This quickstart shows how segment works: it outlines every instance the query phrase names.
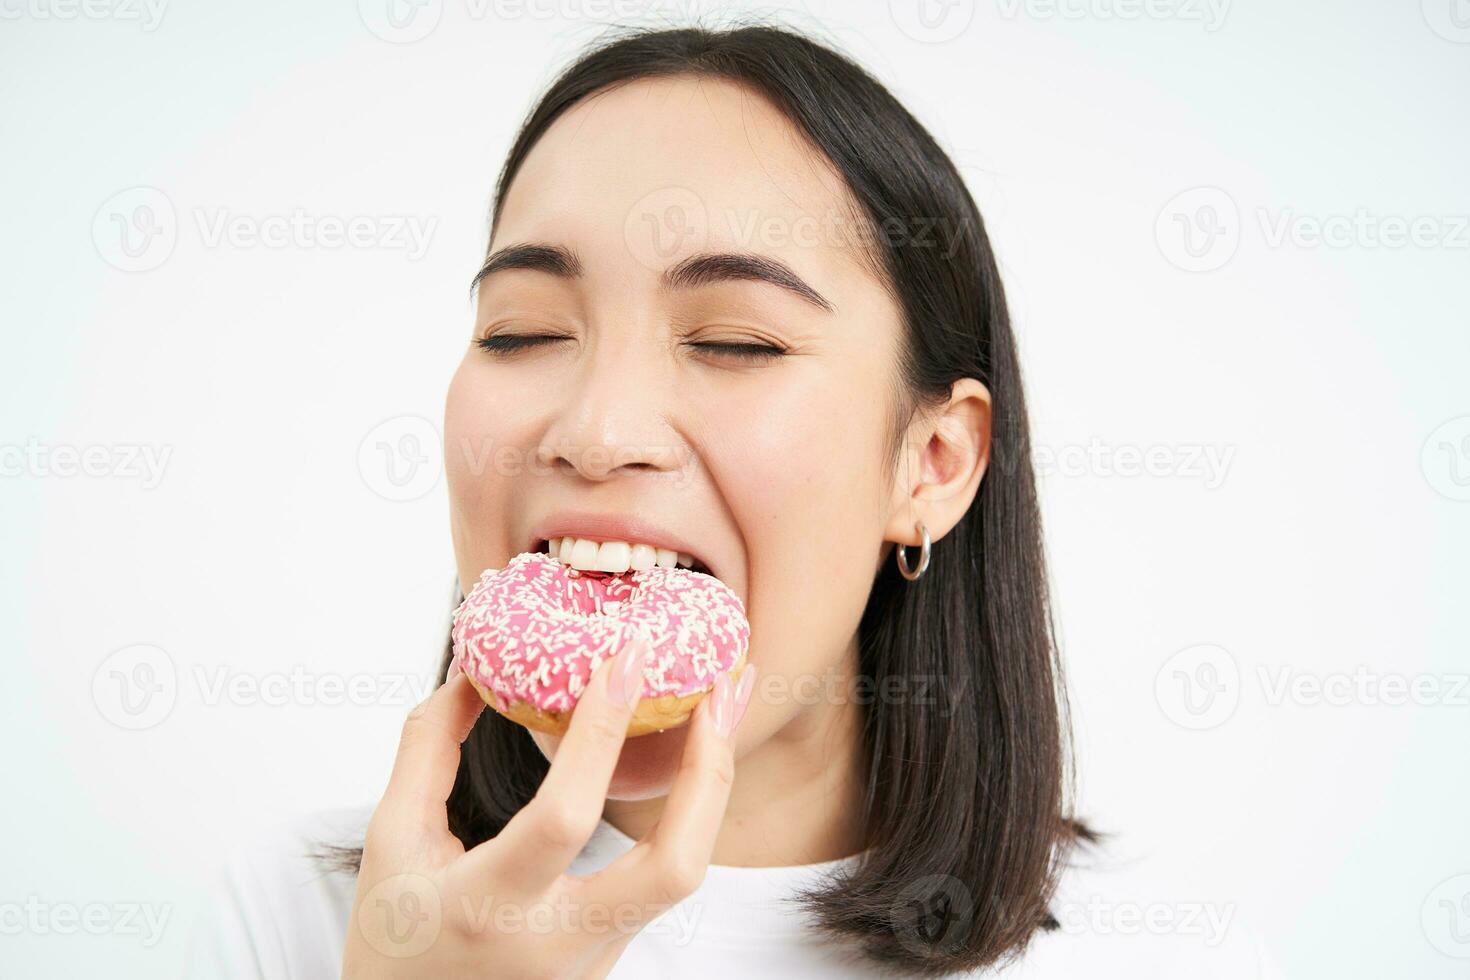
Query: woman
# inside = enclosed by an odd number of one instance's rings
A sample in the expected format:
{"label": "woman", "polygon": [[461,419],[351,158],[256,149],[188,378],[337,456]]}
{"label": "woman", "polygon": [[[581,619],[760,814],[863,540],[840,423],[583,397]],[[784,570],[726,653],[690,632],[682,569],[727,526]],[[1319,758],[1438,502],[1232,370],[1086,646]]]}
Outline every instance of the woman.
{"label": "woman", "polygon": [[625,740],[640,649],[631,648],[598,670],[564,738],[533,734],[489,710],[445,656],[442,687],[408,716],[390,783],[364,828],[349,815],[317,833],[363,834],[364,848],[330,853],[338,869],[310,880],[290,862],[238,864],[223,927],[202,949],[211,969],[257,975],[357,977],[850,976],[889,970],[933,976],[1003,967],[1038,975],[1140,976],[1159,962],[1065,925],[1055,888],[1081,830],[1066,817],[1066,739],[1020,373],[999,274],[980,216],[955,167],[922,126],[877,82],[841,55],[782,29],[638,32],[589,52],[557,79],[525,122],[500,176],[466,355],[448,389],[444,435],[460,588],[519,553],[570,537],[687,550],[743,599],[751,626],[750,666],[738,686],[720,682],[684,728]]}

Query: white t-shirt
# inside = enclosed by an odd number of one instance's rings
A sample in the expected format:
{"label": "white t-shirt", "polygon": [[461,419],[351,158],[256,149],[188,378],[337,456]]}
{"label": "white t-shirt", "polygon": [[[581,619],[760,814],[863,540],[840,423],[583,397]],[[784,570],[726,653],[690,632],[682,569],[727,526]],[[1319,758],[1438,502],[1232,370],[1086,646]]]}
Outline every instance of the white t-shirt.
{"label": "white t-shirt", "polygon": [[[323,813],[270,834],[236,852],[225,862],[192,946],[188,977],[200,980],[320,980],[340,976],[343,947],[355,890],[355,878],[347,873],[323,871],[307,854],[319,843],[360,843],[371,808]],[[1227,980],[1279,978],[1256,938],[1237,923],[1234,903],[1151,900],[1128,873],[1079,868],[1065,872],[1052,908],[1061,928],[1037,934],[1022,958],[997,971],[973,975],[1011,980]],[[846,978],[890,975],[844,958],[810,931],[808,916],[788,900],[794,893],[819,881],[849,859],[821,864],[767,868],[711,866],[699,890],[652,922],[632,940],[610,975],[615,980],[652,978]],[[571,869],[572,874],[592,874],[633,846],[632,840],[604,821]]]}

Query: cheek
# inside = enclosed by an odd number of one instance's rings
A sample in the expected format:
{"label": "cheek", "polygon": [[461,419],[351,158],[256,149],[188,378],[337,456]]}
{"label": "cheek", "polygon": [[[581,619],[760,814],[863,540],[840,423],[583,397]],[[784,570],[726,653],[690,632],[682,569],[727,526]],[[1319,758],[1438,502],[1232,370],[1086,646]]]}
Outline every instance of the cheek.
{"label": "cheek", "polygon": [[830,514],[833,506],[860,505],[854,494],[834,495],[831,491],[840,486],[849,491],[864,491],[863,483],[872,478],[864,438],[866,423],[860,412],[824,393],[801,393],[765,407],[767,413],[740,427],[738,436],[743,487],[741,497],[765,523],[791,524]]}
{"label": "cheek", "polygon": [[736,515],[753,562],[790,558],[796,554],[850,558],[857,548],[866,548],[868,530],[877,531],[887,488],[881,485],[880,453],[883,422],[879,400],[858,377],[816,374],[789,385],[778,380],[760,391],[757,404],[719,407],[711,417],[743,419],[722,440],[721,487]]}
{"label": "cheek", "polygon": [[767,675],[782,675],[787,685],[818,677],[841,665],[869,595],[885,518],[888,493],[880,463],[885,419],[883,401],[855,377],[823,377],[801,384],[766,386],[758,405],[726,406],[717,417],[746,420],[721,440],[720,461],[712,465],[744,539],[749,565],[752,655]]}
{"label": "cheek", "polygon": [[445,474],[448,485],[452,536],[462,581],[473,582],[481,570],[503,557],[497,553],[513,545],[501,540],[505,508],[519,460],[518,405],[512,394],[514,387],[483,376],[485,369],[466,360],[457,370],[449,386],[445,406],[444,437]]}

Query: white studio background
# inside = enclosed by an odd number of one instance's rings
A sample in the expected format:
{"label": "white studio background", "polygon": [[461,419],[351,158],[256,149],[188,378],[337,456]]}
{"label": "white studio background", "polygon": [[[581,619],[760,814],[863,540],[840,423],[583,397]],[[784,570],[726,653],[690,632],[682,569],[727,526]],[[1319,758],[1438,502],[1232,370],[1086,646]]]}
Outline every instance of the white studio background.
{"label": "white studio background", "polygon": [[[894,89],[964,166],[1003,261],[1028,375],[1060,625],[1075,704],[1082,812],[1152,861],[1159,901],[1235,907],[1294,976],[1450,978],[1470,970],[1470,708],[1464,598],[1470,585],[1470,193],[1467,189],[1470,13],[1463,0],[958,0],[809,3],[779,17],[845,48]],[[402,717],[427,684],[447,619],[452,570],[437,432],[443,393],[469,334],[469,294],[494,178],[519,119],[558,67],[611,22],[721,20],[707,3],[562,0],[223,4],[178,0],[0,0],[2,235],[0,239],[0,618],[5,797],[0,864],[0,972],[7,976],[172,976],[180,967],[204,880],[224,847],[304,811],[371,801],[382,788]],[[357,244],[318,239],[332,222],[357,228]]]}

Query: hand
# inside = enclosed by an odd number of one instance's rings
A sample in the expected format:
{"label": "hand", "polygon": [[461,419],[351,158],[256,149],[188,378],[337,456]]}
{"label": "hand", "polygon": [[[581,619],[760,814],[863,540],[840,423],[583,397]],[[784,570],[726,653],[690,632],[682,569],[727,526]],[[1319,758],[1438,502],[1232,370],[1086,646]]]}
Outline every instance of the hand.
{"label": "hand", "polygon": [[536,795],[495,837],[466,851],[448,828],[445,802],[454,783],[461,745],[486,705],[460,672],[408,715],[387,789],[369,822],[344,953],[343,977],[355,980],[386,978],[523,977],[604,977],[639,929],[700,886],[707,868],[733,783],[733,732],[753,688],[754,665],[743,668],[738,691],[725,673],[693,714],[682,762],[657,826],[632,849],[594,876],[578,878],[565,873],[597,827],[630,718],[641,694],[646,645],[640,639],[598,669],[575,709],[567,732]]}

